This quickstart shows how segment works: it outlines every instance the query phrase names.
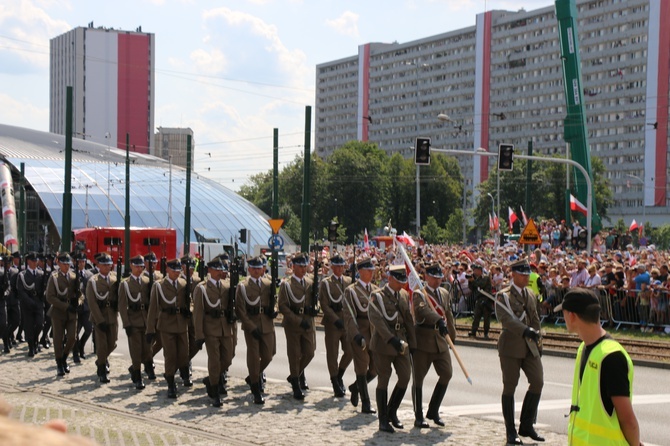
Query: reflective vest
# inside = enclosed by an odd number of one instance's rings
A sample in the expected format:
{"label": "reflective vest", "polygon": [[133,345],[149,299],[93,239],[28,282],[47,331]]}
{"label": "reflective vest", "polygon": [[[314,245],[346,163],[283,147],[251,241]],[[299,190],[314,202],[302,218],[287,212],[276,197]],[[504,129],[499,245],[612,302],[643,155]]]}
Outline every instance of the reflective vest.
{"label": "reflective vest", "polygon": [[529,277],[529,281],[527,286],[531,289],[537,298],[539,302],[542,302],[543,298],[540,292],[540,290],[538,284],[538,280],[540,277],[540,275],[532,271]]}
{"label": "reflective vest", "polygon": [[602,361],[607,355],[619,351],[623,353],[628,365],[628,378],[630,385],[630,396],[632,400],[633,364],[629,356],[619,343],[611,339],[604,339],[592,350],[588,358],[581,381],[579,376],[581,359],[585,345],[583,341],[578,350],[574,373],[570,416],[568,428],[568,445],[574,446],[599,445],[615,446],[628,444],[621,430],[617,416],[614,410],[611,417],[605,410],[601,401],[600,380]]}

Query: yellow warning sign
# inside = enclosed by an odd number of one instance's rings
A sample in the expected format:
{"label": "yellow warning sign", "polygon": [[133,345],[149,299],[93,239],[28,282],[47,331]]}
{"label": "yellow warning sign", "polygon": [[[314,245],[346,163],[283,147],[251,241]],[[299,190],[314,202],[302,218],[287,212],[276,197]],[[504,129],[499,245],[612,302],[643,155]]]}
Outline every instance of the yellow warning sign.
{"label": "yellow warning sign", "polygon": [[532,219],[528,219],[528,223],[521,234],[518,242],[521,244],[532,244],[539,245],[542,243],[540,235],[536,225]]}
{"label": "yellow warning sign", "polygon": [[284,222],[284,219],[269,219],[268,221],[272,229],[273,233],[274,234],[278,234]]}

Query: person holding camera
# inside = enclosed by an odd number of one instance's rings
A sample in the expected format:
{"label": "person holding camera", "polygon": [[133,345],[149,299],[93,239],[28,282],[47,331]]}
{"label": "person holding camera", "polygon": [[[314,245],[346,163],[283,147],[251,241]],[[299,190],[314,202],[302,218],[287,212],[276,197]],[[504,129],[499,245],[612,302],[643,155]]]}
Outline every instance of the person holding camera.
{"label": "person holding camera", "polygon": [[489,340],[488,332],[489,334],[491,316],[493,312],[493,302],[479,291],[483,291],[490,294],[492,287],[492,282],[489,276],[483,274],[483,267],[480,263],[475,263],[471,266],[472,270],[472,275],[466,276],[468,281],[469,287],[474,292],[475,305],[472,328],[468,335],[470,337],[476,337],[481,318],[484,317],[484,339]]}
{"label": "person holding camera", "polygon": [[[541,360],[542,347],[540,331],[540,323],[536,307],[537,299],[528,287],[528,283],[531,269],[525,258],[510,264],[513,280],[510,286],[500,291],[496,297],[496,314],[503,327],[498,343],[498,349],[503,381],[502,410],[505,424],[507,445],[518,445],[523,444],[518,435],[525,436],[540,442],[545,440],[533,429],[543,386],[543,368]],[[514,417],[514,395],[522,369],[530,384],[524,399],[520,417],[520,424],[517,436]]]}

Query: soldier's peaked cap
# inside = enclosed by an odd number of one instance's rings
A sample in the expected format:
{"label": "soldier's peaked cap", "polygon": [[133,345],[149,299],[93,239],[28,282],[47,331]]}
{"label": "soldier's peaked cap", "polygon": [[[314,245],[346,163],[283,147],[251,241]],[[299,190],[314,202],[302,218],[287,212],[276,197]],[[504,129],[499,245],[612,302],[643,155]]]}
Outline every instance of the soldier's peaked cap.
{"label": "soldier's peaked cap", "polygon": [[181,263],[180,259],[176,258],[175,259],[169,260],[166,264],[167,267],[173,270],[180,270],[181,268]]}
{"label": "soldier's peaked cap", "polygon": [[356,264],[357,271],[358,270],[366,270],[375,269],[375,265],[373,263],[371,258],[362,258],[364,259],[359,259]]}
{"label": "soldier's peaked cap", "polygon": [[101,265],[111,265],[113,264],[113,260],[111,256],[109,254],[105,253],[100,253],[96,255],[96,257],[97,263]]}
{"label": "soldier's peaked cap", "polygon": [[144,257],[141,255],[136,255],[130,259],[130,264],[134,266],[144,266]]}
{"label": "soldier's peaked cap", "polygon": [[248,267],[255,268],[262,268],[263,266],[263,260],[258,256],[257,256],[247,261],[247,263]]}
{"label": "soldier's peaked cap", "polygon": [[528,262],[526,259],[520,259],[510,264],[510,268],[512,272],[524,275],[530,275],[532,271]]}
{"label": "soldier's peaked cap", "polygon": [[304,253],[300,253],[295,256],[292,261],[293,264],[302,266],[306,266],[309,264],[309,260],[308,255]]}
{"label": "soldier's peaked cap", "polygon": [[195,258],[190,256],[184,256],[180,259],[181,263],[181,264],[185,264],[189,266],[189,268],[194,268],[195,266]]}
{"label": "soldier's peaked cap", "polygon": [[28,260],[35,261],[37,260],[37,255],[36,253],[31,251],[32,252],[28,252],[25,256],[25,260],[28,261]]}
{"label": "soldier's peaked cap", "polygon": [[331,265],[334,266],[344,266],[345,264],[345,260],[339,253],[335,253],[330,259]]}
{"label": "soldier's peaked cap", "polygon": [[226,271],[226,267],[225,263],[219,258],[217,257],[208,262],[206,266],[209,269],[217,270],[222,271]]}
{"label": "soldier's peaked cap", "polygon": [[154,252],[150,252],[144,255],[144,259],[145,261],[149,261],[153,263],[157,263],[157,258]]}
{"label": "soldier's peaked cap", "polygon": [[406,269],[404,265],[393,265],[389,267],[389,275],[391,276],[399,282],[402,283],[406,283],[407,281],[407,274]]}
{"label": "soldier's peaked cap", "polygon": [[444,277],[443,271],[439,263],[434,263],[429,265],[425,268],[426,274],[427,274],[434,277],[438,277],[440,278]]}
{"label": "soldier's peaked cap", "polygon": [[72,260],[69,254],[67,253],[62,253],[57,256],[57,258],[58,262],[63,263],[71,263],[71,259]]}

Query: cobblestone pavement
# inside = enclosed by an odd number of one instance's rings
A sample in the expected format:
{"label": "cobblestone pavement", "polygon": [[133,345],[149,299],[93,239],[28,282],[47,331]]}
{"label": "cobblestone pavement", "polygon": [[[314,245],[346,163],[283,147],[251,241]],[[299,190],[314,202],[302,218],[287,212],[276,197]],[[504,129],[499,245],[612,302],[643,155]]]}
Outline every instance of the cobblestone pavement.
{"label": "cobblestone pavement", "polygon": [[[399,417],[406,425],[405,429],[394,434],[379,433],[376,415],[361,415],[349,402],[348,398],[335,399],[330,391],[318,389],[309,390],[303,403],[291,398],[290,384],[268,380],[266,402],[263,406],[254,405],[247,386],[241,378],[232,377],[229,381],[229,393],[220,409],[209,406],[202,380],[206,375],[204,370],[194,369],[194,386],[189,389],[182,387],[178,377],[180,395],[177,400],[167,400],[165,383],[161,376],[155,381],[145,380],[146,389],[136,391],[130,381],[126,361],[111,357],[111,383],[102,385],[97,382],[93,357],[88,358],[79,365],[71,364],[71,373],[63,378],[57,378],[52,352],[40,353],[33,359],[28,359],[22,347],[0,358],[0,393],[13,408],[11,417],[28,423],[41,424],[48,420],[57,418],[67,420],[69,432],[91,438],[103,445],[282,445],[329,443],[333,445],[363,444],[368,445],[432,445],[437,444],[460,445],[504,445],[504,425],[496,421],[466,416],[443,416],[447,427],[418,430],[412,427],[414,417],[411,405],[403,404],[398,412]],[[568,442],[564,435],[543,431],[547,440],[544,445],[564,445]]]}

